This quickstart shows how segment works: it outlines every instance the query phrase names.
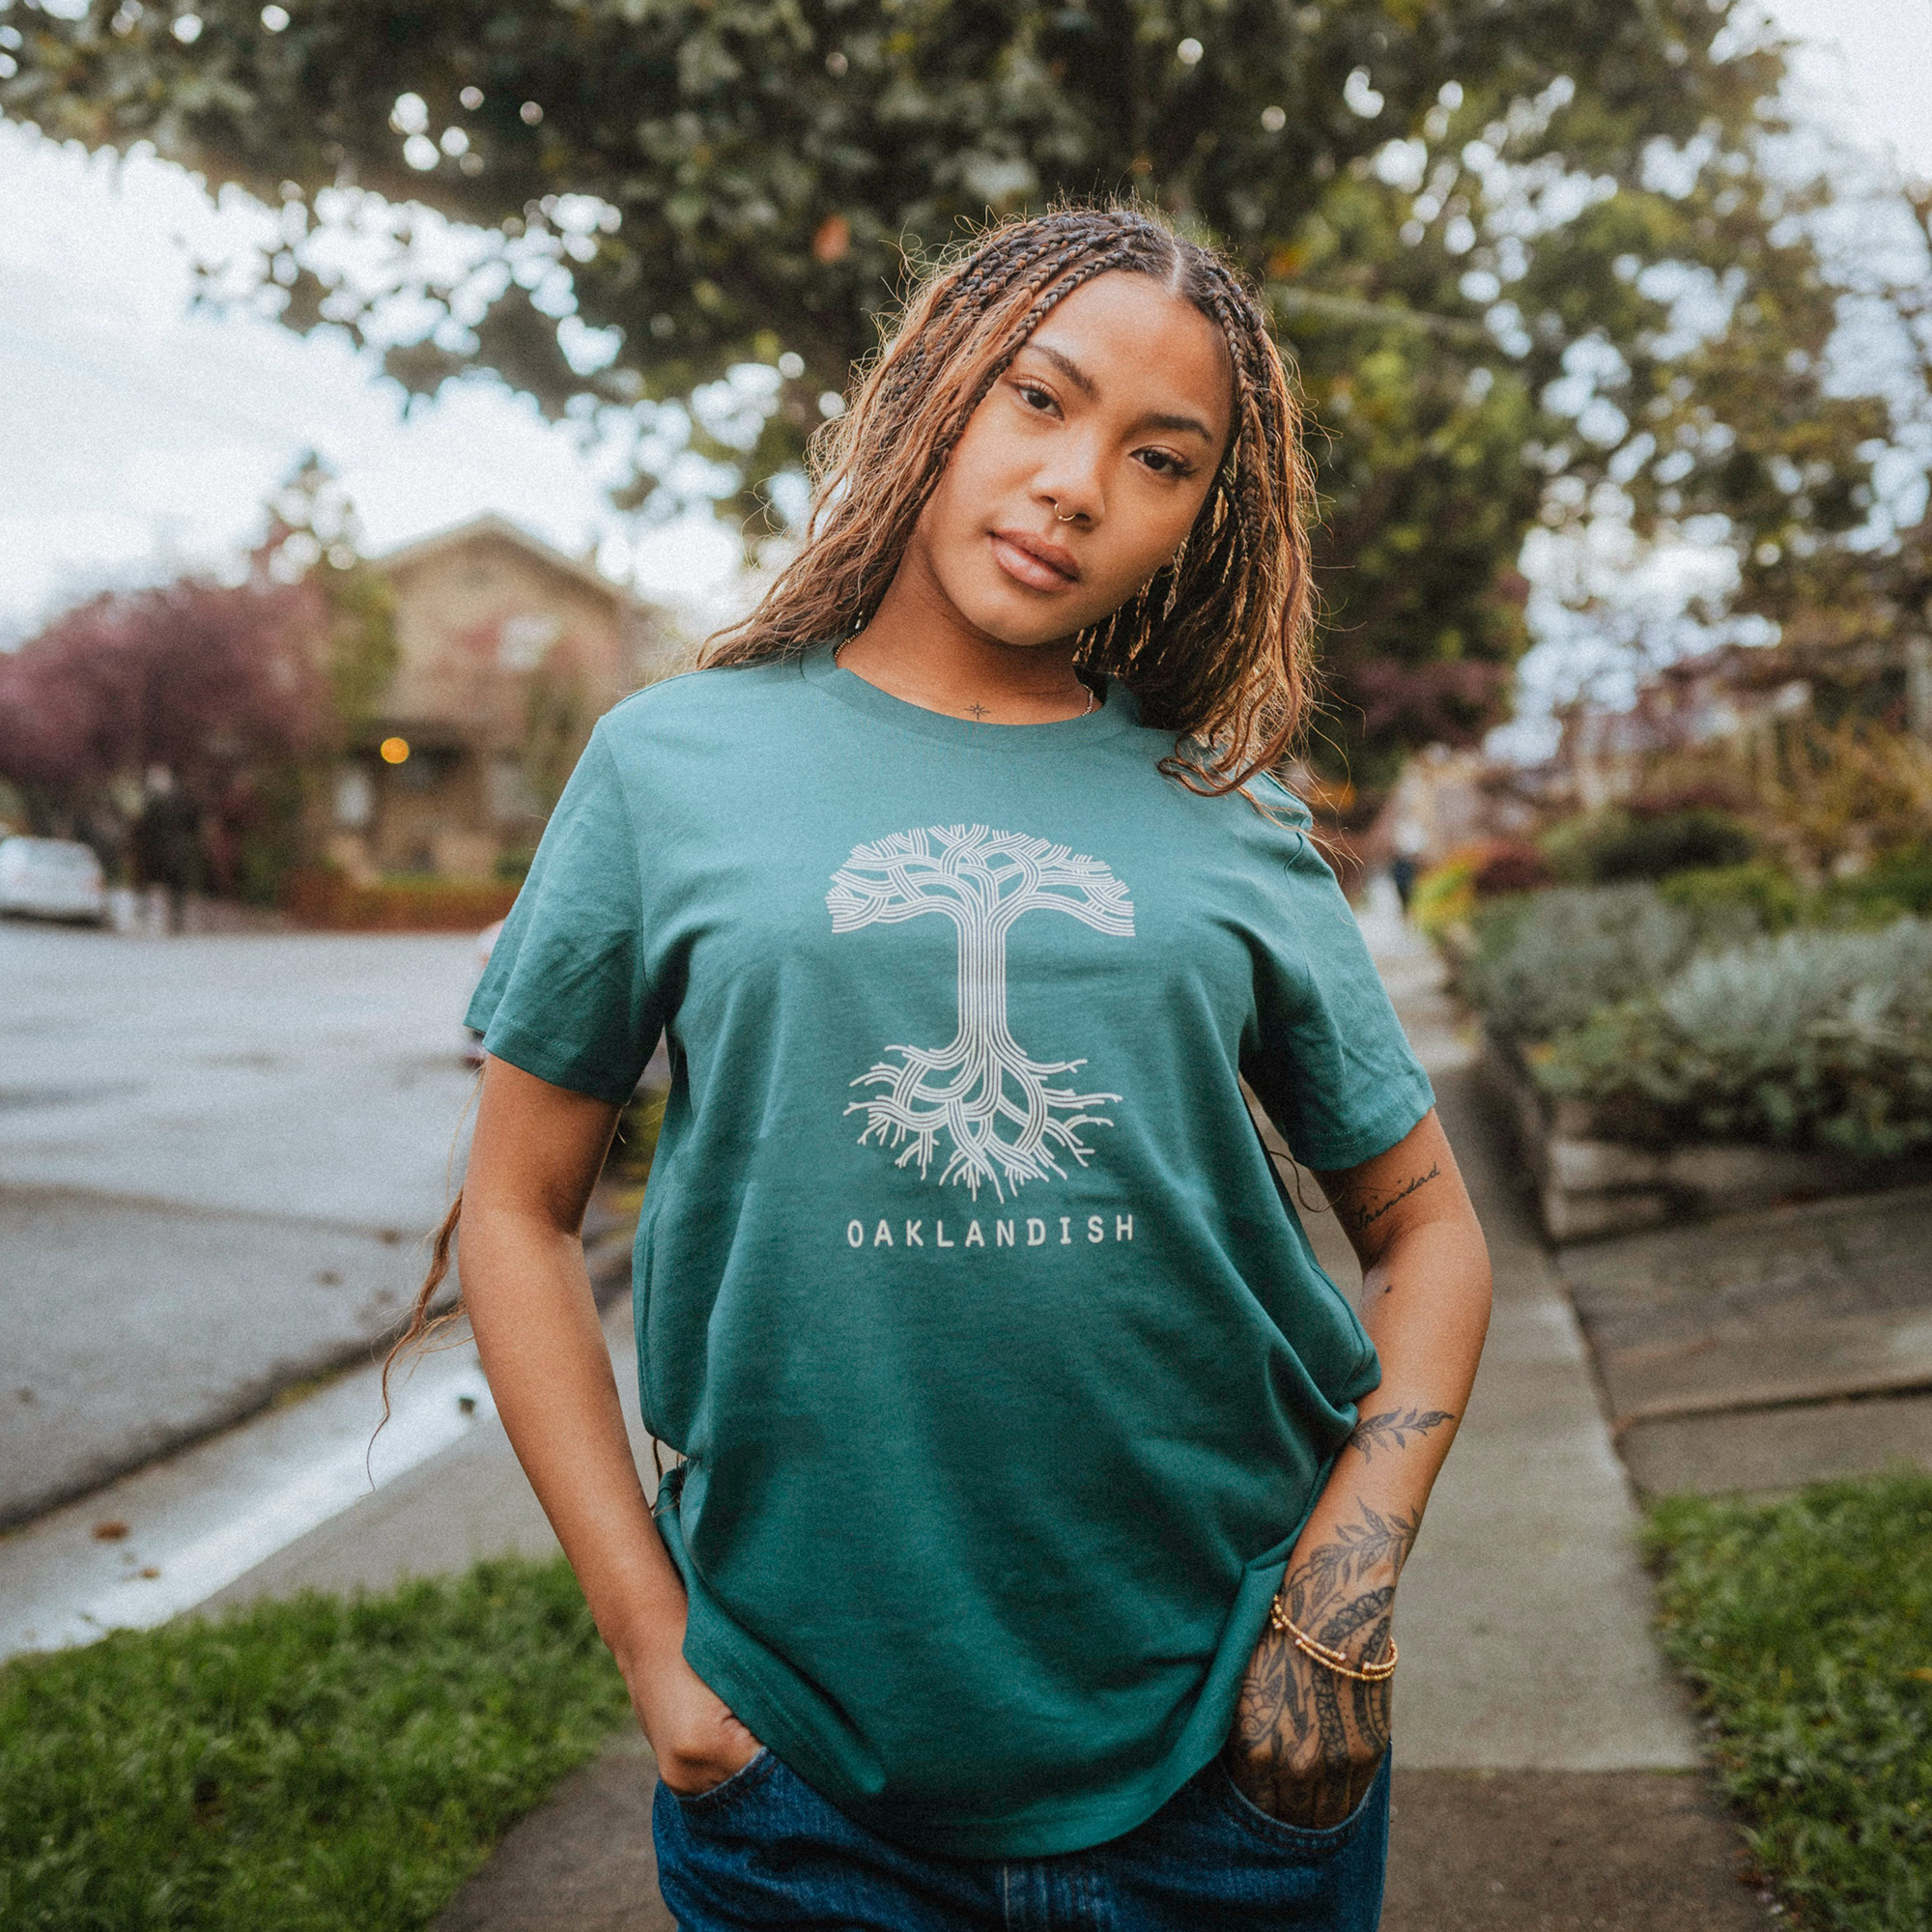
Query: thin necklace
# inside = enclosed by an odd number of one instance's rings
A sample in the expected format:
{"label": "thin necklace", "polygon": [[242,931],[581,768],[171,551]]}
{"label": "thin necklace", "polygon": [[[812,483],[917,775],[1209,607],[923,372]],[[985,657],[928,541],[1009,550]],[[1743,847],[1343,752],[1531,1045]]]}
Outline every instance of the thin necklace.
{"label": "thin necklace", "polygon": [[[1096,708],[1097,700],[1096,696],[1093,688],[1082,680],[1081,684],[1086,693],[1087,701],[1082,712],[1075,715],[1080,718],[1088,716]],[[976,722],[982,722],[987,715],[986,708],[977,703],[966,708],[974,717]]]}
{"label": "thin necklace", "polygon": [[[1098,700],[1094,688],[1083,680],[1078,680],[1086,694],[1087,702],[1077,717],[1083,718],[1091,714],[1096,708]],[[981,722],[987,714],[985,708],[977,704],[966,708],[975,715],[975,722]],[[835,647],[833,653],[833,663],[837,667],[839,653],[852,639],[848,638],[839,641]]]}

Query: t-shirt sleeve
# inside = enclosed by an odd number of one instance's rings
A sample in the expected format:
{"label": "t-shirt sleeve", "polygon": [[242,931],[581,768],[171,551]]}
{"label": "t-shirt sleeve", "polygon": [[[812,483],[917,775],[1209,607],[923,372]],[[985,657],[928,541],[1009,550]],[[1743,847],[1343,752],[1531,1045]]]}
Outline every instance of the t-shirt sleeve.
{"label": "t-shirt sleeve", "polygon": [[1331,870],[1303,830],[1282,828],[1279,876],[1268,883],[1269,913],[1258,999],[1259,1040],[1242,1070],[1298,1162],[1316,1170],[1344,1170],[1385,1151],[1406,1136],[1435,1102],[1431,1084],[1405,1035],[1357,923]]}
{"label": "t-shirt sleeve", "polygon": [[630,1098],[662,1029],[662,1015],[646,974],[639,846],[615,761],[601,724],[591,737],[550,820],[524,886],[503,926],[467,1013],[467,1025],[482,1034],[485,1051],[553,1084],[620,1106]]}

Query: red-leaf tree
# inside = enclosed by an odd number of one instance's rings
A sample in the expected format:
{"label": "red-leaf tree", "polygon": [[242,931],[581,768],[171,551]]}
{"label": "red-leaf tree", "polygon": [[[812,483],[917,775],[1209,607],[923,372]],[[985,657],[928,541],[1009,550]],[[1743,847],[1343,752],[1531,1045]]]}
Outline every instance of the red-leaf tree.
{"label": "red-leaf tree", "polygon": [[316,639],[327,620],[321,594],[307,585],[249,583],[235,588],[193,578],[152,588],[102,593],[60,616],[0,664],[0,773],[21,796],[36,830],[87,837],[112,865],[124,856],[156,773],[164,771],[198,811],[207,875],[217,891],[243,885],[247,845],[299,807],[298,762],[328,734],[330,715]]}

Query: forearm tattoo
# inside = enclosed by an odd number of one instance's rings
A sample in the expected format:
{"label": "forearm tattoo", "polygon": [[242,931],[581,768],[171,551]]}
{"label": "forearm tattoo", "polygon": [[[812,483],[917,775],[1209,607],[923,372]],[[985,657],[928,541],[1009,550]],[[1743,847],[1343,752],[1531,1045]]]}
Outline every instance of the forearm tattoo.
{"label": "forearm tattoo", "polygon": [[1411,1409],[1389,1409],[1360,1419],[1350,1436],[1348,1445],[1360,1451],[1365,1460],[1372,1461],[1376,1449],[1406,1449],[1410,1435],[1422,1435],[1445,1423],[1456,1420],[1452,1411]]}
{"label": "forearm tattoo", "polygon": [[[1259,1645],[1244,1682],[1225,1758],[1232,1777],[1253,1804],[1287,1822],[1320,1829],[1345,1818],[1366,1792],[1388,1747],[1391,1685],[1347,1679],[1305,1657],[1285,1634],[1268,1629]],[[1395,1581],[1419,1527],[1419,1518],[1379,1512],[1363,1503],[1358,1520],[1342,1524],[1291,1570],[1281,1592],[1289,1615],[1298,1628],[1324,1644],[1345,1650],[1356,1663],[1378,1662],[1388,1654]]]}

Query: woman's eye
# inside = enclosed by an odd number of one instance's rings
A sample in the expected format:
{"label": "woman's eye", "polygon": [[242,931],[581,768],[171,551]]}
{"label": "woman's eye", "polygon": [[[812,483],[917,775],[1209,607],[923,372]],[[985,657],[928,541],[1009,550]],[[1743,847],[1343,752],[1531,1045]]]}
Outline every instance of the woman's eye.
{"label": "woman's eye", "polygon": [[1053,399],[1050,393],[1035,385],[1023,383],[1015,385],[1018,393],[1030,409],[1043,412],[1053,408]]}
{"label": "woman's eye", "polygon": [[1183,476],[1189,473],[1189,467],[1172,453],[1159,450],[1141,451],[1141,459],[1144,465],[1157,474],[1168,476]]}

